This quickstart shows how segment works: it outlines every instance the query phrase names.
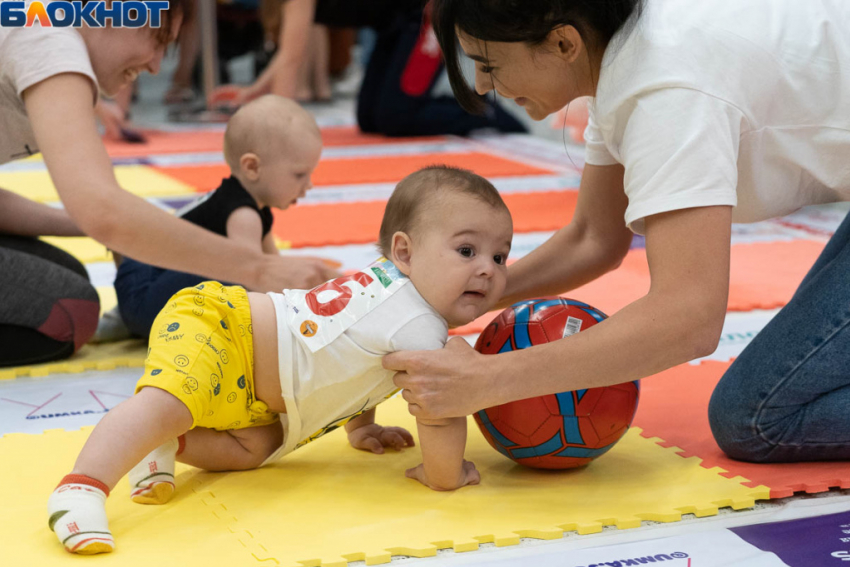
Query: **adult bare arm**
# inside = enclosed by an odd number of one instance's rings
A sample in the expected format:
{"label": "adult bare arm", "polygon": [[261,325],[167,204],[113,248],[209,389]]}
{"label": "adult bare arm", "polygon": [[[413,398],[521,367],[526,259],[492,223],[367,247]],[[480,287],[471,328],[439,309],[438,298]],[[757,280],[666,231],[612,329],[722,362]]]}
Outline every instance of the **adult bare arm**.
{"label": "adult bare arm", "polygon": [[52,179],[69,214],[82,231],[115,251],[143,262],[230,282],[237,282],[257,291],[279,290],[284,287],[309,288],[334,277],[335,272],[319,258],[282,258],[264,254],[259,248],[252,249],[173,216],[119,187],[114,175],[111,162],[97,133],[91,99],[91,84],[83,75],[68,73],[54,76],[26,89],[24,99],[36,139]]}
{"label": "adult bare arm", "polygon": [[280,253],[277,247],[273,234],[270,230],[262,240],[262,249],[265,254],[279,255]]}
{"label": "adult bare arm", "polygon": [[497,307],[504,308],[517,301],[533,297],[556,295],[588,283],[618,266],[627,252],[632,240],[632,233],[624,224],[624,214],[628,202],[623,190],[623,179],[624,171],[622,165],[602,166],[586,165],[582,178],[576,209],[572,220],[542,245],[509,267],[507,288]]}
{"label": "adult bare arm", "polygon": [[4,189],[0,189],[0,233],[11,234],[22,236],[85,236],[70,217],[65,210],[35,202]]}
{"label": "adult bare arm", "polygon": [[294,97],[298,72],[306,53],[310,30],[316,10],[316,0],[284,0],[280,5],[281,21],[277,51],[263,72],[250,86],[224,85],[214,91],[208,104],[214,106],[217,100],[231,94],[233,100],[226,100],[229,105],[240,106],[260,96],[270,93],[290,98]]}
{"label": "adult bare arm", "polygon": [[282,7],[282,22],[278,44],[278,50],[269,67],[273,66],[270,86],[272,94],[283,96],[290,98],[294,97],[298,71],[305,57],[310,32],[316,9],[316,0],[286,0]]}
{"label": "adult bare arm", "polygon": [[396,385],[405,389],[403,395],[415,417],[437,418],[466,415],[483,408],[519,399],[563,391],[602,386],[639,379],[712,352],[720,337],[728,298],[731,225],[731,206],[719,206],[679,210],[646,218],[647,253],[652,281],[648,294],[627,306],[602,323],[566,339],[527,349],[496,355],[480,355],[461,338],[452,339],[442,351],[392,353],[384,358],[384,367],[399,371],[395,378]]}

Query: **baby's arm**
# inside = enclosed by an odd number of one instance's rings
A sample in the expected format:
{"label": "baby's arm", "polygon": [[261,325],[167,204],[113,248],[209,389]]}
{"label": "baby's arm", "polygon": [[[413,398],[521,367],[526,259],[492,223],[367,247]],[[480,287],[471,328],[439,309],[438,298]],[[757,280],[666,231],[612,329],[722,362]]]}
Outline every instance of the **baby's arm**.
{"label": "baby's arm", "polygon": [[463,460],[467,433],[466,417],[434,420],[417,419],[417,423],[423,463],[416,467],[408,470],[405,474],[410,478],[414,478],[430,488],[440,491],[454,490],[463,486],[480,483],[480,476],[473,463]]}
{"label": "baby's arm", "polygon": [[392,447],[398,450],[414,446],[413,436],[405,429],[398,427],[385,427],[375,423],[375,407],[346,422],[345,426],[349,441],[353,448],[370,451],[376,454],[384,454],[384,447]]}
{"label": "baby's arm", "polygon": [[260,216],[256,211],[249,207],[245,206],[234,210],[229,216],[226,223],[227,237],[258,250],[260,250],[263,244],[262,227],[262,221]]}
{"label": "baby's arm", "polygon": [[[429,420],[417,419],[417,423],[423,463],[405,472],[407,477],[417,479],[423,484],[435,490],[453,490],[468,484],[479,484],[480,476],[473,463],[463,460],[466,440],[466,417],[439,420]],[[394,350],[436,350],[444,347],[448,330],[445,322],[436,316],[428,314],[415,318],[393,336],[392,345]]]}

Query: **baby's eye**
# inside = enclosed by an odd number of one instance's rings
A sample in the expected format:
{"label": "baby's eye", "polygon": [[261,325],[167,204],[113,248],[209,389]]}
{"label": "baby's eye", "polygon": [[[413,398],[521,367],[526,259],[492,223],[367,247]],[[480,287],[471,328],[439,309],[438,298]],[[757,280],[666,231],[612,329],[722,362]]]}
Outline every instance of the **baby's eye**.
{"label": "baby's eye", "polygon": [[498,254],[493,257],[494,261],[499,265],[504,265],[506,261],[507,256],[505,255]]}
{"label": "baby's eye", "polygon": [[473,256],[474,252],[472,248],[470,247],[461,247],[457,250],[461,255],[468,258]]}
{"label": "baby's eye", "polygon": [[491,74],[494,69],[493,67],[486,65],[482,65],[480,69],[481,72],[487,74]]}

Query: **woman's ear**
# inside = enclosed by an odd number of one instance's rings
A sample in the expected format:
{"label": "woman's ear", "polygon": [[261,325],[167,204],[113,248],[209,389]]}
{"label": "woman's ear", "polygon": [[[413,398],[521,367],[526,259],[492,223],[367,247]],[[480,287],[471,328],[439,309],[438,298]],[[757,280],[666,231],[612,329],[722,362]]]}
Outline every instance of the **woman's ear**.
{"label": "woman's ear", "polygon": [[398,231],[393,234],[391,241],[391,260],[396,267],[406,276],[410,276],[411,266],[412,249],[413,245],[412,240],[405,232]]}
{"label": "woman's ear", "polygon": [[549,35],[548,40],[555,48],[560,55],[565,58],[568,63],[573,63],[584,49],[584,42],[582,37],[576,28],[571,25],[562,25],[551,31]]}

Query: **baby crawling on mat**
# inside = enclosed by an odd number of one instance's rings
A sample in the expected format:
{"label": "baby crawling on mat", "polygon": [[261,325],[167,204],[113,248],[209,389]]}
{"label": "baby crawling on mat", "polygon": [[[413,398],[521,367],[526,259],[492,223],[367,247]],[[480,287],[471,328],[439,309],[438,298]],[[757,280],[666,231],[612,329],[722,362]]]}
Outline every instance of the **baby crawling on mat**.
{"label": "baby crawling on mat", "polygon": [[[223,179],[219,187],[203,195],[179,210],[174,214],[196,225],[269,254],[278,255],[272,230],[274,220],[272,209],[284,210],[295,204],[312,187],[311,175],[317,166],[322,149],[320,130],[313,116],[294,101],[276,95],[265,95],[241,107],[229,120],[224,135],[224,157],[230,171],[230,177]],[[153,321],[172,296],[180,290],[203,282],[206,277],[180,271],[163,269],[129,258],[119,259],[115,283],[119,317],[114,310],[106,314],[98,332],[98,339],[119,338],[128,331],[133,335],[148,338],[151,332]],[[301,282],[292,286],[310,287],[339,275],[331,266],[321,267],[315,277],[303,267],[322,260],[292,257],[292,277]]]}
{"label": "baby crawling on mat", "polygon": [[[379,246],[385,257],[359,272],[326,283],[311,290],[287,290],[282,294],[247,293],[243,288],[209,281],[176,293],[153,322],[144,374],[136,386],[136,395],[112,409],[91,433],[71,473],[63,478],[48,501],[49,525],[69,552],[84,554],[110,552],[115,548],[105,513],[105,499],[121,477],[128,473],[133,501],[161,505],[173,495],[175,460],[210,471],[249,470],[277,459],[344,424],[351,446],[376,453],[413,446],[413,437],[405,429],[375,424],[375,406],[394,394],[393,372],[382,367],[382,356],[398,350],[439,349],[445,345],[448,327],[462,326],[493,308],[506,286],[506,261],[512,241],[512,217],[495,188],[486,179],[465,170],[436,166],[414,172],[399,183],[389,199],[381,226]],[[451,490],[480,481],[473,463],[464,460],[466,417],[440,420],[417,420],[423,463],[406,473],[434,490]]]}

